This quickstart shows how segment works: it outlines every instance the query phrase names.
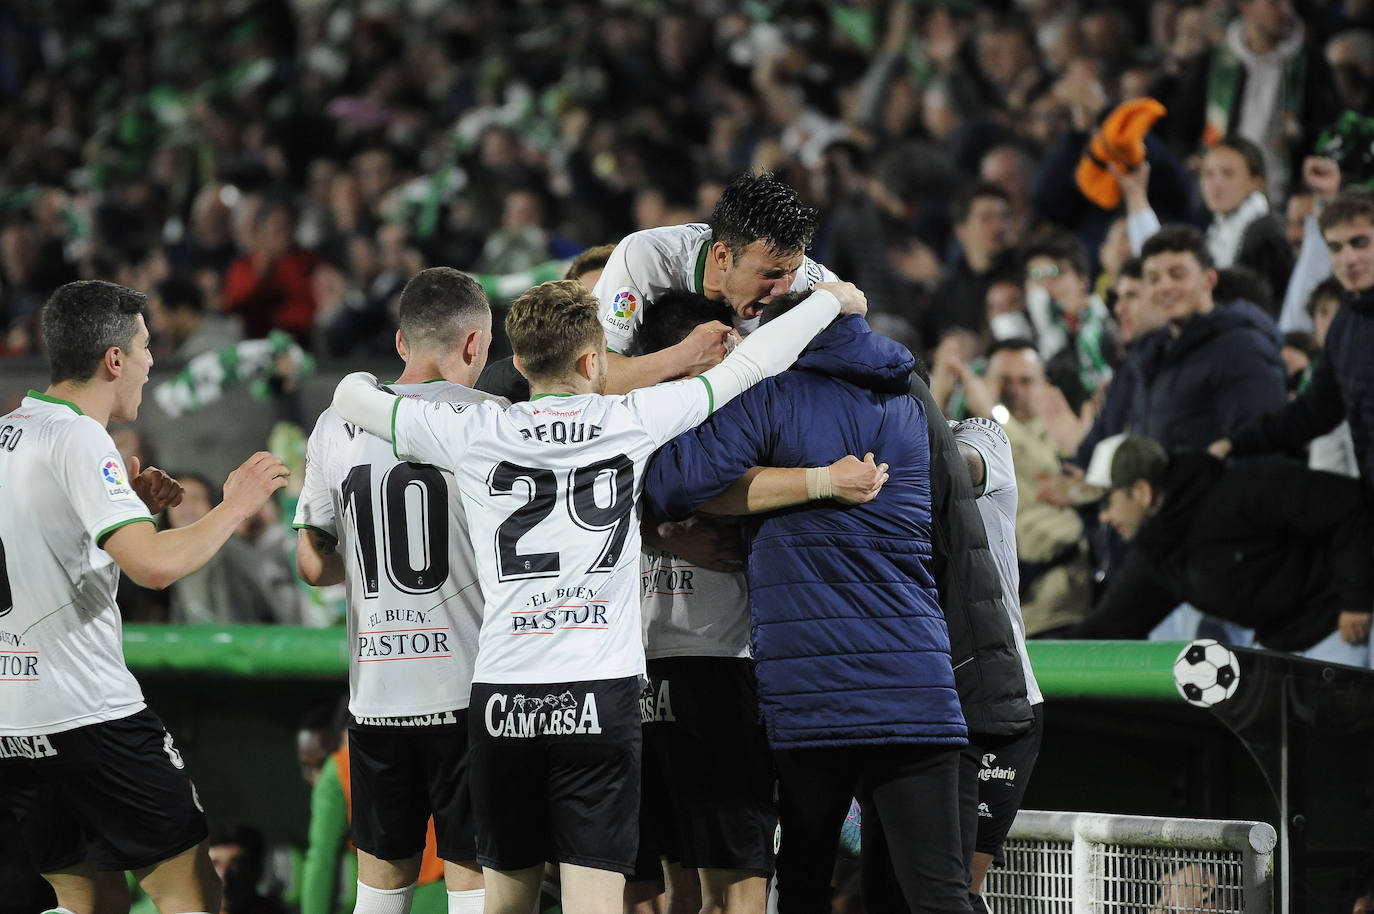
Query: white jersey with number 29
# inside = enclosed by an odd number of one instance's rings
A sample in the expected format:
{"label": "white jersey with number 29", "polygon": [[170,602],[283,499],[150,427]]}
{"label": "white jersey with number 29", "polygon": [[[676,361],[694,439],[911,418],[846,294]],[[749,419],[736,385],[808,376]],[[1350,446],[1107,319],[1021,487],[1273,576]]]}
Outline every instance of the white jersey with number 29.
{"label": "white jersey with number 29", "polygon": [[[432,465],[397,461],[390,443],[346,422],[332,407],[322,412],[308,443],[306,476],[293,527],[317,529],[335,540],[345,563],[350,654],[350,713],[366,723],[467,708],[482,610],[482,598],[461,500],[451,474]],[[469,405],[494,398],[451,382],[392,385],[395,394],[415,402]]]}
{"label": "white jersey with number 29", "polygon": [[688,379],[637,390],[624,396],[540,395],[504,410],[491,405],[431,404],[402,400],[395,405],[393,432],[397,456],[451,469],[463,496],[485,602],[474,681],[489,683],[554,682],[620,678],[645,673],[639,590],[640,531],[637,504],[647,460],[662,444],[705,419],[711,410],[710,389],[701,379]]}

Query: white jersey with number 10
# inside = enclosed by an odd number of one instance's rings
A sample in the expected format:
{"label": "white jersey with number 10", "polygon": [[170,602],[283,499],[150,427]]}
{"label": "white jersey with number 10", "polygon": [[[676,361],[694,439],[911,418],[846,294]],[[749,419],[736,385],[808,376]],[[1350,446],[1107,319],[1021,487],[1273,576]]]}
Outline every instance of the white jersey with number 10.
{"label": "white jersey with number 10", "polygon": [[[321,414],[308,443],[306,476],[293,526],[317,529],[336,540],[345,564],[350,654],[350,713],[363,720],[434,714],[468,707],[482,602],[472,548],[467,535],[462,503],[450,473],[430,465],[397,461],[390,443],[348,423],[331,407]],[[493,398],[454,383],[438,381],[425,384],[395,385],[392,389],[403,398],[426,403],[468,405]]]}
{"label": "white jersey with number 10", "polygon": [[488,405],[397,403],[392,427],[398,456],[451,468],[462,493],[486,604],[474,681],[490,683],[553,682],[621,678],[644,673],[639,586],[640,531],[637,506],[646,462],[659,446],[707,417],[711,407],[709,386],[698,378],[638,390],[624,396],[542,395],[504,410]]}

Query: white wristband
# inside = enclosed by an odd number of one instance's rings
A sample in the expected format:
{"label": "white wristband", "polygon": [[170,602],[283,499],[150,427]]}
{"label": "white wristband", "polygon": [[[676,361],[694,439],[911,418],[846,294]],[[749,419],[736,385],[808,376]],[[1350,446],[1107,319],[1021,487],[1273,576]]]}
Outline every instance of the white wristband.
{"label": "white wristband", "polygon": [[832,497],[832,490],[829,466],[806,468],[806,482],[809,500],[822,500]]}

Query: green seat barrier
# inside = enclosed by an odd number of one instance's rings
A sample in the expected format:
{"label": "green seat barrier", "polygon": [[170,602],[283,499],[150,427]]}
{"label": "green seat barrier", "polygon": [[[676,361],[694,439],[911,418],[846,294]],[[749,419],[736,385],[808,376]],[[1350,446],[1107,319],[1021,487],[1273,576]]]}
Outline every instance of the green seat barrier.
{"label": "green seat barrier", "polygon": [[[282,678],[345,678],[348,658],[345,632],[340,628],[318,629],[278,626],[202,626],[126,625],[124,635],[125,658],[134,672]],[[1045,697],[1110,698],[1181,701],[1173,679],[1173,663],[1186,642],[1106,641],[1031,641],[1028,646],[1035,674]]]}

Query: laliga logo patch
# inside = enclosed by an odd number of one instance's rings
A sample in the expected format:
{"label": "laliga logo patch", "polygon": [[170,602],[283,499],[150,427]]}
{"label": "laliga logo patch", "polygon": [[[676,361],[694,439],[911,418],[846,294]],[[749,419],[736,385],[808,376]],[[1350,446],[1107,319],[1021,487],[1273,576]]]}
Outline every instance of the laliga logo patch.
{"label": "laliga logo patch", "polygon": [[102,466],[102,475],[105,482],[111,488],[123,486],[125,481],[123,477],[121,468],[118,462],[113,459],[107,459]]}
{"label": "laliga logo patch", "polygon": [[636,297],[629,288],[619,290],[613,298],[612,309],[615,316],[622,319],[627,319],[633,315],[637,309],[638,303]]}

